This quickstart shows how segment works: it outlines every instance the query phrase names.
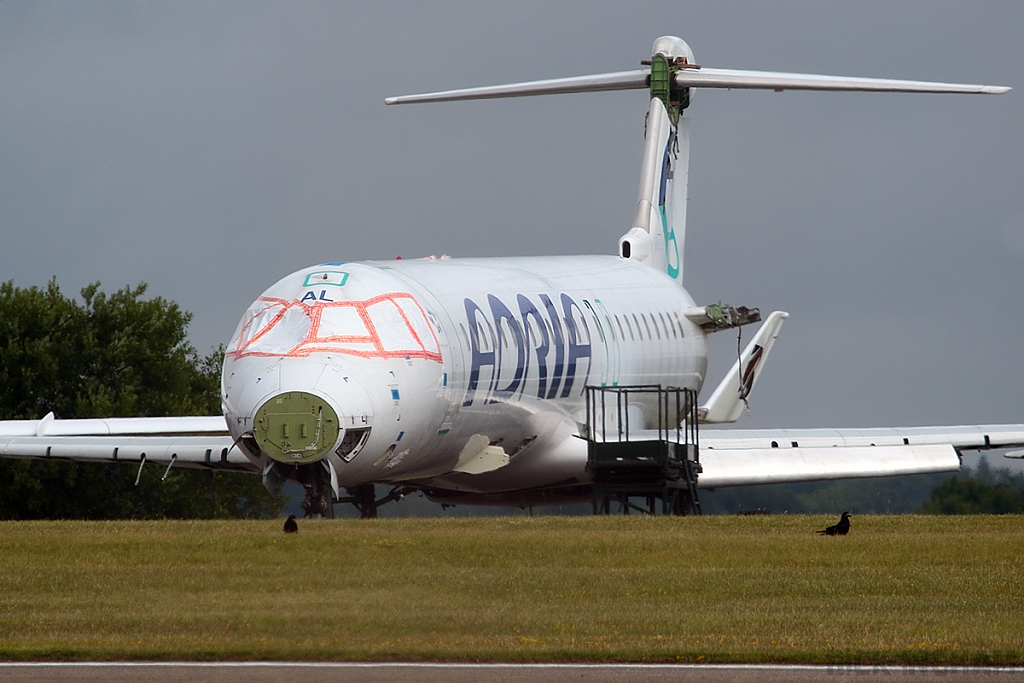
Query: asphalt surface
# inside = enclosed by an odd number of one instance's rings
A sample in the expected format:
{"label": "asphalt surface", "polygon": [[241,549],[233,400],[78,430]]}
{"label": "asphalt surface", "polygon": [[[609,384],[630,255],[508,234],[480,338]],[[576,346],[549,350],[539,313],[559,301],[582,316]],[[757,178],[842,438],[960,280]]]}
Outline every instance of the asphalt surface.
{"label": "asphalt surface", "polygon": [[773,682],[816,683],[830,681],[869,683],[880,681],[914,683],[963,681],[967,683],[999,683],[1024,680],[1024,668],[780,666],[762,665],[508,665],[277,663],[182,663],[8,664],[0,664],[0,679],[6,683],[25,683],[43,681],[102,681],[112,683],[186,682],[235,683],[257,683],[307,679],[325,683],[469,683],[479,681],[499,683],[541,683],[569,681],[581,683],[685,683],[694,682],[735,683]]}

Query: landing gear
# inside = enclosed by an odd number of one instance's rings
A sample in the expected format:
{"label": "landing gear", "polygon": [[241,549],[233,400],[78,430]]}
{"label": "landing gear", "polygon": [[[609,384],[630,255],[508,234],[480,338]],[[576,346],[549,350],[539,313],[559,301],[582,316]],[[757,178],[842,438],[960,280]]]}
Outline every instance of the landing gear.
{"label": "landing gear", "polygon": [[306,518],[334,518],[333,503],[333,496],[328,472],[323,467],[315,466],[303,466],[296,468],[297,479],[303,486],[305,493],[305,497],[301,505]]}
{"label": "landing gear", "polygon": [[333,506],[331,502],[331,496],[329,487],[325,492],[322,487],[308,484],[304,486],[306,496],[300,506],[304,510],[306,518],[333,518]]}
{"label": "landing gear", "polygon": [[362,519],[377,519],[377,506],[375,495],[375,486],[372,484],[363,484],[346,490],[355,500],[352,501],[355,507],[360,511]]}
{"label": "landing gear", "polygon": [[361,519],[377,519],[377,509],[388,502],[400,500],[410,493],[414,492],[416,488],[403,486],[396,486],[386,495],[380,499],[376,499],[374,484],[364,484],[353,487],[346,488],[347,497],[338,499],[338,503],[351,503],[359,510]]}
{"label": "landing gear", "polygon": [[377,519],[377,509],[386,503],[400,500],[418,489],[406,486],[395,486],[382,498],[376,499],[375,484],[364,484],[345,488],[346,496],[335,498],[332,485],[330,470],[318,464],[293,466],[287,470],[287,474],[281,473],[271,468],[264,473],[264,480],[272,494],[280,487],[280,483],[287,479],[302,484],[306,495],[300,505],[307,518],[334,518],[334,505],[338,503],[350,503],[354,505],[363,519]]}

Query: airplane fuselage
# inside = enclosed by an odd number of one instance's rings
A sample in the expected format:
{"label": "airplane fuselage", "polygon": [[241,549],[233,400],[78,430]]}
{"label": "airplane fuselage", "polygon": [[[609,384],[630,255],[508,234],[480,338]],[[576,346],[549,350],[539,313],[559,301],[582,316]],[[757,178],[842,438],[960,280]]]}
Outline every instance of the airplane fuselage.
{"label": "airplane fuselage", "polygon": [[340,486],[444,477],[475,444],[499,446],[513,458],[500,474],[448,474],[445,487],[481,491],[525,488],[585,477],[579,455],[584,443],[574,438],[583,419],[584,386],[656,384],[701,389],[707,362],[705,332],[681,314],[695,302],[674,280],[656,269],[614,255],[493,259],[450,259],[324,264],[298,271],[273,285],[247,311],[227,349],[223,379],[223,409],[233,435],[258,465],[329,463]]}

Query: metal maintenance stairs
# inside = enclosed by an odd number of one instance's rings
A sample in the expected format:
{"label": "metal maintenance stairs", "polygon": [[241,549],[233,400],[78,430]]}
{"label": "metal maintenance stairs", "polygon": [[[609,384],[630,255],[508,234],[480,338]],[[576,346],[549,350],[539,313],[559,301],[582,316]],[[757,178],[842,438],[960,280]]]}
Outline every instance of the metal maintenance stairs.
{"label": "metal maintenance stairs", "polygon": [[[623,515],[633,510],[645,514],[658,515],[658,500],[663,515],[701,514],[697,488],[697,478],[700,472],[696,392],[682,388],[663,388],[659,385],[608,387],[588,386],[586,392],[586,419],[584,436],[588,442],[588,471],[593,479],[593,514],[610,514],[613,502],[619,503]],[[656,408],[657,412],[657,430],[643,428]],[[643,507],[633,502],[634,498],[644,499]]]}

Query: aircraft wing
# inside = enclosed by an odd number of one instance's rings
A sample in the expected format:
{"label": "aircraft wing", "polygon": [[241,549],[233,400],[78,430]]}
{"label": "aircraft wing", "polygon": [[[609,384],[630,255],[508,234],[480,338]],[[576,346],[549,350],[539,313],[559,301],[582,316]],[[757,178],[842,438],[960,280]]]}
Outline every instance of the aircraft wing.
{"label": "aircraft wing", "polygon": [[[1024,424],[891,428],[765,430],[700,430],[701,488],[942,472],[959,470],[961,451],[1024,447]],[[41,420],[0,421],[0,456],[115,463],[146,463],[258,473],[257,469],[233,443],[222,417],[124,418],[73,420],[54,420],[51,414]]]}
{"label": "aircraft wing", "polygon": [[701,430],[699,459],[703,470],[698,479],[701,489],[731,486],[956,471],[960,467],[960,451],[1018,447],[1024,445],[1024,425],[976,425],[968,426],[843,429],[751,430]]}
{"label": "aircraft wing", "polygon": [[0,422],[0,457],[74,460],[86,462],[127,463],[148,463],[257,473],[257,469],[233,442],[222,416],[54,420],[52,413],[39,420],[20,420]]}

